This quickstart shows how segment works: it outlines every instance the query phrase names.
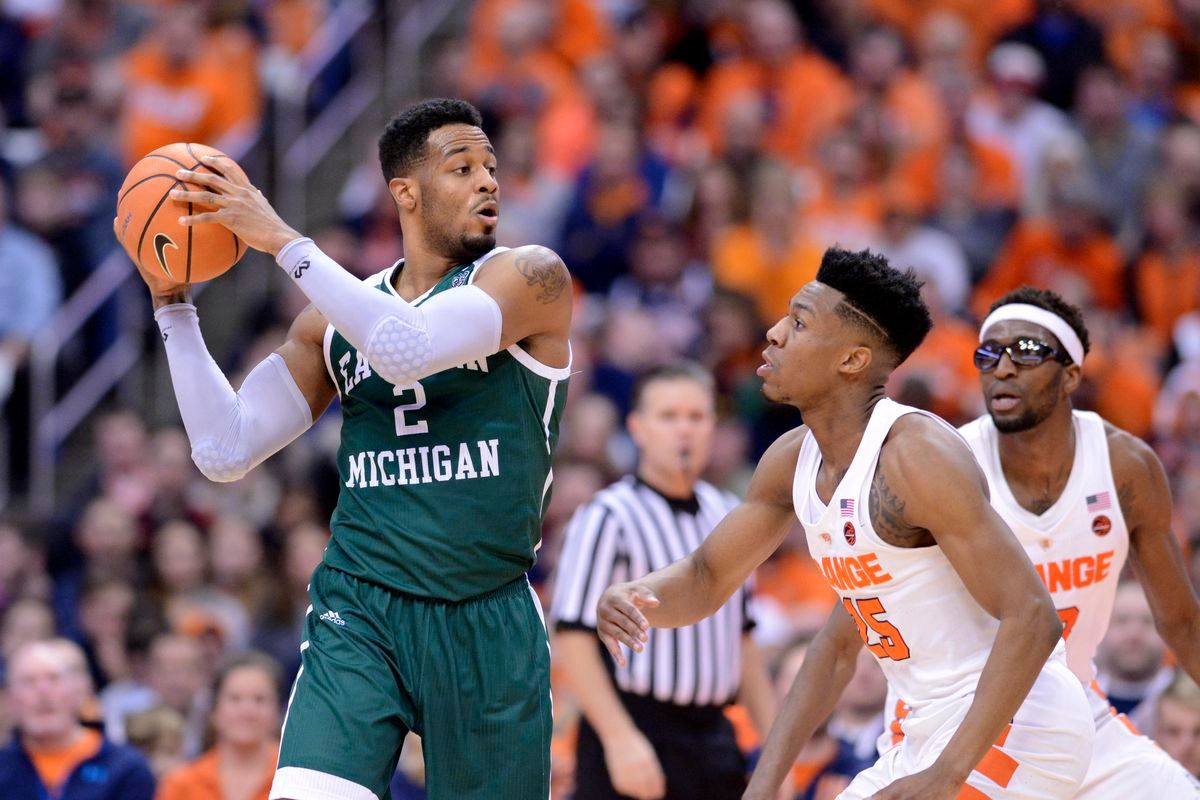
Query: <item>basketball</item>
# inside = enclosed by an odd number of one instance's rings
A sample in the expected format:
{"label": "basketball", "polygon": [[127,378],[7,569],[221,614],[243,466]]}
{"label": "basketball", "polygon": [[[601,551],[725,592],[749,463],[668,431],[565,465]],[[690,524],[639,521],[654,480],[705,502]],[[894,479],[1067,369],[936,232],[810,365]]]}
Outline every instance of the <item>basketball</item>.
{"label": "basketball", "polygon": [[157,272],[168,281],[177,284],[189,284],[210,280],[224,273],[240,260],[248,247],[221,224],[211,223],[183,226],[177,221],[183,216],[212,209],[171,200],[168,193],[175,188],[203,191],[203,187],[177,180],[175,172],[179,169],[212,172],[224,176],[221,166],[215,169],[201,162],[202,157],[212,155],[220,156],[229,170],[242,170],[234,160],[212,147],[193,143],[175,143],[157,149],[142,158],[129,172],[118,194],[115,233],[130,258],[145,272]]}

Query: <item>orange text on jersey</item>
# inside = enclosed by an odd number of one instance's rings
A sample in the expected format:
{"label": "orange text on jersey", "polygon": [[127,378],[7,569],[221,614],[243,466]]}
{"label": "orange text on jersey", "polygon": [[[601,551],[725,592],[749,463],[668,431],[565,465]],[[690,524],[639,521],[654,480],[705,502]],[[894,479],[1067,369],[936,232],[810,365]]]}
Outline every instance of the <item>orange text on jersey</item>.
{"label": "orange text on jersey", "polygon": [[833,586],[845,590],[880,585],[892,580],[892,576],[883,570],[875,553],[869,553],[864,555],[847,557],[829,556],[823,557],[820,562],[822,571]]}
{"label": "orange text on jersey", "polygon": [[1036,565],[1036,569],[1043,582],[1051,593],[1066,590],[1082,588],[1102,580],[1110,574],[1114,551],[1105,551],[1094,556],[1089,555]]}

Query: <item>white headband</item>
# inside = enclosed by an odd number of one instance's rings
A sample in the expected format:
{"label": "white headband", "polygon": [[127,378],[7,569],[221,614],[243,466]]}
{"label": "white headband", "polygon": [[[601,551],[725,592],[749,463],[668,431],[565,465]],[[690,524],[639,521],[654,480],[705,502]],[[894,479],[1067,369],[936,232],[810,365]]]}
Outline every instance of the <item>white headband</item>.
{"label": "white headband", "polygon": [[1082,366],[1084,358],[1084,348],[1078,335],[1064,319],[1051,311],[1029,304],[1013,303],[1001,306],[987,317],[980,328],[980,341],[984,341],[984,335],[989,328],[1003,321],[1023,321],[1041,326],[1055,335],[1075,364]]}

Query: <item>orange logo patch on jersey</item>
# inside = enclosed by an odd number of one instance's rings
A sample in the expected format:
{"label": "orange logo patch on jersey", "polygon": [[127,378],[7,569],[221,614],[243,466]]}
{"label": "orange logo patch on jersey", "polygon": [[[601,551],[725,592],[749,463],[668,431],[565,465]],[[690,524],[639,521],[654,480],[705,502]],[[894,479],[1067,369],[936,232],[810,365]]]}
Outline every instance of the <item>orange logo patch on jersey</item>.
{"label": "orange logo patch on jersey", "polygon": [[850,522],[846,522],[843,529],[843,534],[847,543],[852,546],[856,543],[856,531],[854,525]]}
{"label": "orange logo patch on jersey", "polygon": [[1101,537],[1106,535],[1111,531],[1112,527],[1111,520],[1106,516],[1100,515],[1094,518],[1092,525],[1092,529],[1094,534]]}

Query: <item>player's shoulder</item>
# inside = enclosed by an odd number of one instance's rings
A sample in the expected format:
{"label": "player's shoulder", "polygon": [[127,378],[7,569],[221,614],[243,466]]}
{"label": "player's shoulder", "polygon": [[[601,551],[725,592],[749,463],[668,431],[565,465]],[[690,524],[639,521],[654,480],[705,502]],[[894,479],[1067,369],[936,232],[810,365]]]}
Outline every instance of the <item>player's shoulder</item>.
{"label": "player's shoulder", "polygon": [[511,266],[526,277],[551,272],[557,272],[569,276],[569,269],[559,254],[552,249],[543,245],[531,244],[506,249],[489,258],[484,266],[490,269],[502,268]]}
{"label": "player's shoulder", "polygon": [[1161,462],[1152,447],[1141,438],[1115,425],[1107,420],[1103,420],[1104,432],[1108,447],[1110,460],[1115,478],[1120,482],[1122,477],[1128,475],[1132,476],[1149,469],[1161,469]]}
{"label": "player's shoulder", "polygon": [[900,481],[915,488],[924,484],[935,487],[956,476],[983,479],[974,455],[964,436],[950,424],[929,413],[907,413],[897,419],[881,447],[878,467],[890,481]]}

